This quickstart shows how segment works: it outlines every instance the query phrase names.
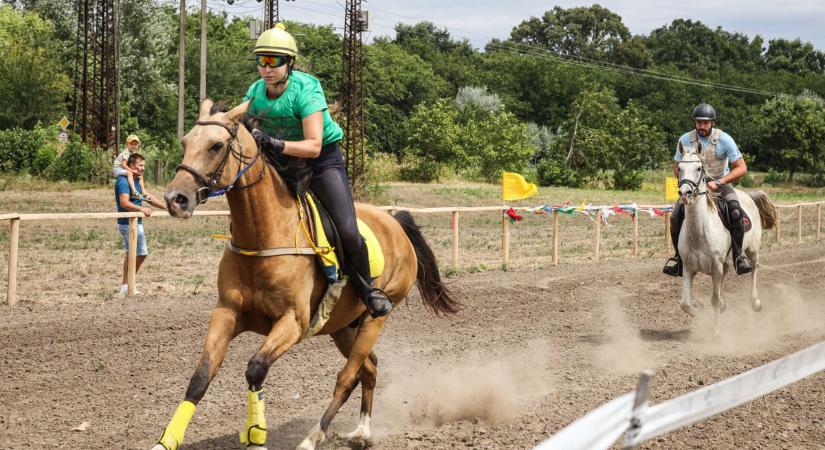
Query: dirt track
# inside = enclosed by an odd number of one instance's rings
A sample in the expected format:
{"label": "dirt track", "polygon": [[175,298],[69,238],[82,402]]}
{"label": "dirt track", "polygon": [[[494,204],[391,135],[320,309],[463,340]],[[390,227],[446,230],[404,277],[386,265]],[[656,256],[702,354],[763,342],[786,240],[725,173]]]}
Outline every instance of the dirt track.
{"label": "dirt track", "polygon": [[[659,274],[661,260],[627,259],[584,265],[569,265],[542,271],[490,272],[467,275],[448,281],[467,309],[454,320],[436,319],[420,304],[417,294],[395,312],[376,350],[380,360],[374,427],[375,448],[529,448],[604,401],[634,389],[639,369],[654,367],[653,403],[696,389],[825,339],[825,244],[779,249],[763,255],[762,288],[763,312],[753,314],[745,300],[747,279],[727,279],[729,305],[719,339],[707,338],[709,305],[692,322],[679,308],[680,283]],[[0,448],[150,448],[180,401],[200,351],[213,296],[205,294],[178,299],[156,291],[128,301],[122,299],[82,303],[24,302],[13,308],[0,305]],[[645,444],[644,448],[822,448],[825,437],[825,374],[821,373],[774,394]],[[294,448],[320,416],[330,398],[335,376],[344,363],[327,336],[300,343],[272,367],[266,382],[269,449]],[[261,339],[249,334],[238,337],[188,430],[184,449],[239,448],[237,434],[245,418],[245,366]],[[354,395],[333,423],[333,432],[348,432],[356,423],[358,400]],[[696,290],[707,305],[709,282],[702,276]],[[85,432],[71,430],[87,421]]]}

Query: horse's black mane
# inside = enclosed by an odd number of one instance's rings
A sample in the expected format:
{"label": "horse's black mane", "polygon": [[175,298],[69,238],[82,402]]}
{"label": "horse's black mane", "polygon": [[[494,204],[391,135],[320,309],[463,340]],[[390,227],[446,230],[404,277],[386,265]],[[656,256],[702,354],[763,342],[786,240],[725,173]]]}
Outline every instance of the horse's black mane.
{"label": "horse's black mane", "polygon": [[[298,197],[308,191],[312,176],[311,169],[304,158],[299,158],[283,155],[272,155],[264,151],[263,153],[268,163],[275,169],[286,185],[292,195]],[[250,132],[259,125],[260,118],[248,115],[245,115],[241,122],[246,129]],[[210,111],[210,115],[229,111],[231,107],[228,102],[222,100],[214,103]]]}

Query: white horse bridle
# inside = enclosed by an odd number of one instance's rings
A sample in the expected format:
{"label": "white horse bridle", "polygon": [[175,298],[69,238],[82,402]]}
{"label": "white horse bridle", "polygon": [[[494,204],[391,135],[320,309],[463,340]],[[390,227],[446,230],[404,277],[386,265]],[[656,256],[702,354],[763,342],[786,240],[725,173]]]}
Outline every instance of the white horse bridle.
{"label": "white horse bridle", "polygon": [[680,167],[684,164],[700,164],[700,168],[698,172],[698,175],[695,180],[681,177],[681,175],[679,179],[678,186],[680,189],[683,185],[687,185],[694,189],[690,197],[695,198],[701,195],[707,194],[707,189],[700,193],[699,188],[700,184],[707,181],[705,174],[704,165],[701,159],[697,161],[685,161],[683,160],[678,163]]}

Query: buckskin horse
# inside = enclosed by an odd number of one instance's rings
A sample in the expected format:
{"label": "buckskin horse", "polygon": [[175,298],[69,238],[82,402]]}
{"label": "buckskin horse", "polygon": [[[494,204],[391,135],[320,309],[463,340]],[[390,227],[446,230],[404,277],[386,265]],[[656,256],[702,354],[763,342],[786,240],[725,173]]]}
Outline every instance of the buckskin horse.
{"label": "buckskin horse", "polygon": [[[225,192],[230,210],[231,245],[244,249],[267,249],[276,256],[252,255],[226,249],[220,262],[218,274],[218,300],[211,313],[203,351],[184,397],[153,450],[177,450],[198,404],[220,367],[232,339],[245,331],[253,331],[265,336],[259,349],[249,361],[245,375],[249,388],[247,395],[247,420],[240,434],[241,443],[249,449],[265,449],[266,425],[262,387],[269,368],[280,356],[305,337],[311,320],[329,283],[316,263],[314,252],[300,252],[312,247],[301,227],[305,225],[295,196],[301,182],[291,186],[286,180],[292,175],[287,169],[280,173],[267,163],[243,122],[248,104],[244,103],[228,111],[213,111],[213,101],[207,99],[200,105],[199,120],[183,139],[183,159],[165,195],[170,215],[180,218],[190,218],[196,206],[208,198]],[[372,350],[388,316],[373,318],[353,290],[347,286],[343,290],[327,321],[316,334],[329,334],[347,362],[338,374],[332,400],[321,418],[297,448],[311,449],[324,440],[330,422],[360,382],[362,393],[359,425],[346,438],[366,444],[371,440],[370,422],[377,371],[377,358]],[[371,228],[383,249],[385,264],[383,274],[375,280],[394,304],[402,302],[416,281],[423,302],[438,316],[454,314],[460,307],[442,283],[434,255],[409,212],[399,212],[394,216],[370,205],[356,204],[357,216]]]}
{"label": "buckskin horse", "polygon": [[[681,310],[692,316],[696,315],[695,309],[691,302],[691,287],[696,273],[703,273],[711,276],[713,285],[711,300],[715,312],[714,319],[714,332],[718,335],[720,315],[727,308],[722,295],[722,282],[724,275],[730,267],[728,254],[731,248],[731,237],[718,213],[715,194],[708,188],[700,146],[699,152],[683,147],[680,141],[679,148],[682,158],[678,165],[679,171],[679,195],[683,199],[685,216],[678,244],[678,249],[683,262],[683,292]],[[762,230],[772,228],[777,220],[775,206],[763,191],[748,194],[735,190],[741,207],[750,218],[752,228],[744,234],[743,250],[752,264],[750,295],[751,305],[754,311],[760,311],[762,306],[757,293],[757,278],[759,270],[759,252],[761,244]]]}

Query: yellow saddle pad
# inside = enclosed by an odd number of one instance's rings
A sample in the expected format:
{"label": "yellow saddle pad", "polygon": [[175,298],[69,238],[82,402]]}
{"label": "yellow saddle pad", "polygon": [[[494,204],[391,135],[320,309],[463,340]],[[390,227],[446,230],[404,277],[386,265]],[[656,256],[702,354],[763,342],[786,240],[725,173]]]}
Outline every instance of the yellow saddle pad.
{"label": "yellow saddle pad", "polygon": [[[320,214],[313,197],[307,192],[305,198],[311,212],[311,219],[314,223],[315,237],[315,246],[321,250],[318,254],[319,260],[326,276],[331,284],[339,278],[340,266],[336,253],[330,243],[329,239],[326,235],[321,219]],[[367,246],[369,258],[371,277],[376,278],[380,276],[383,272],[385,264],[383,252],[380,243],[368,225],[359,218],[357,222],[360,234],[365,241]]]}

